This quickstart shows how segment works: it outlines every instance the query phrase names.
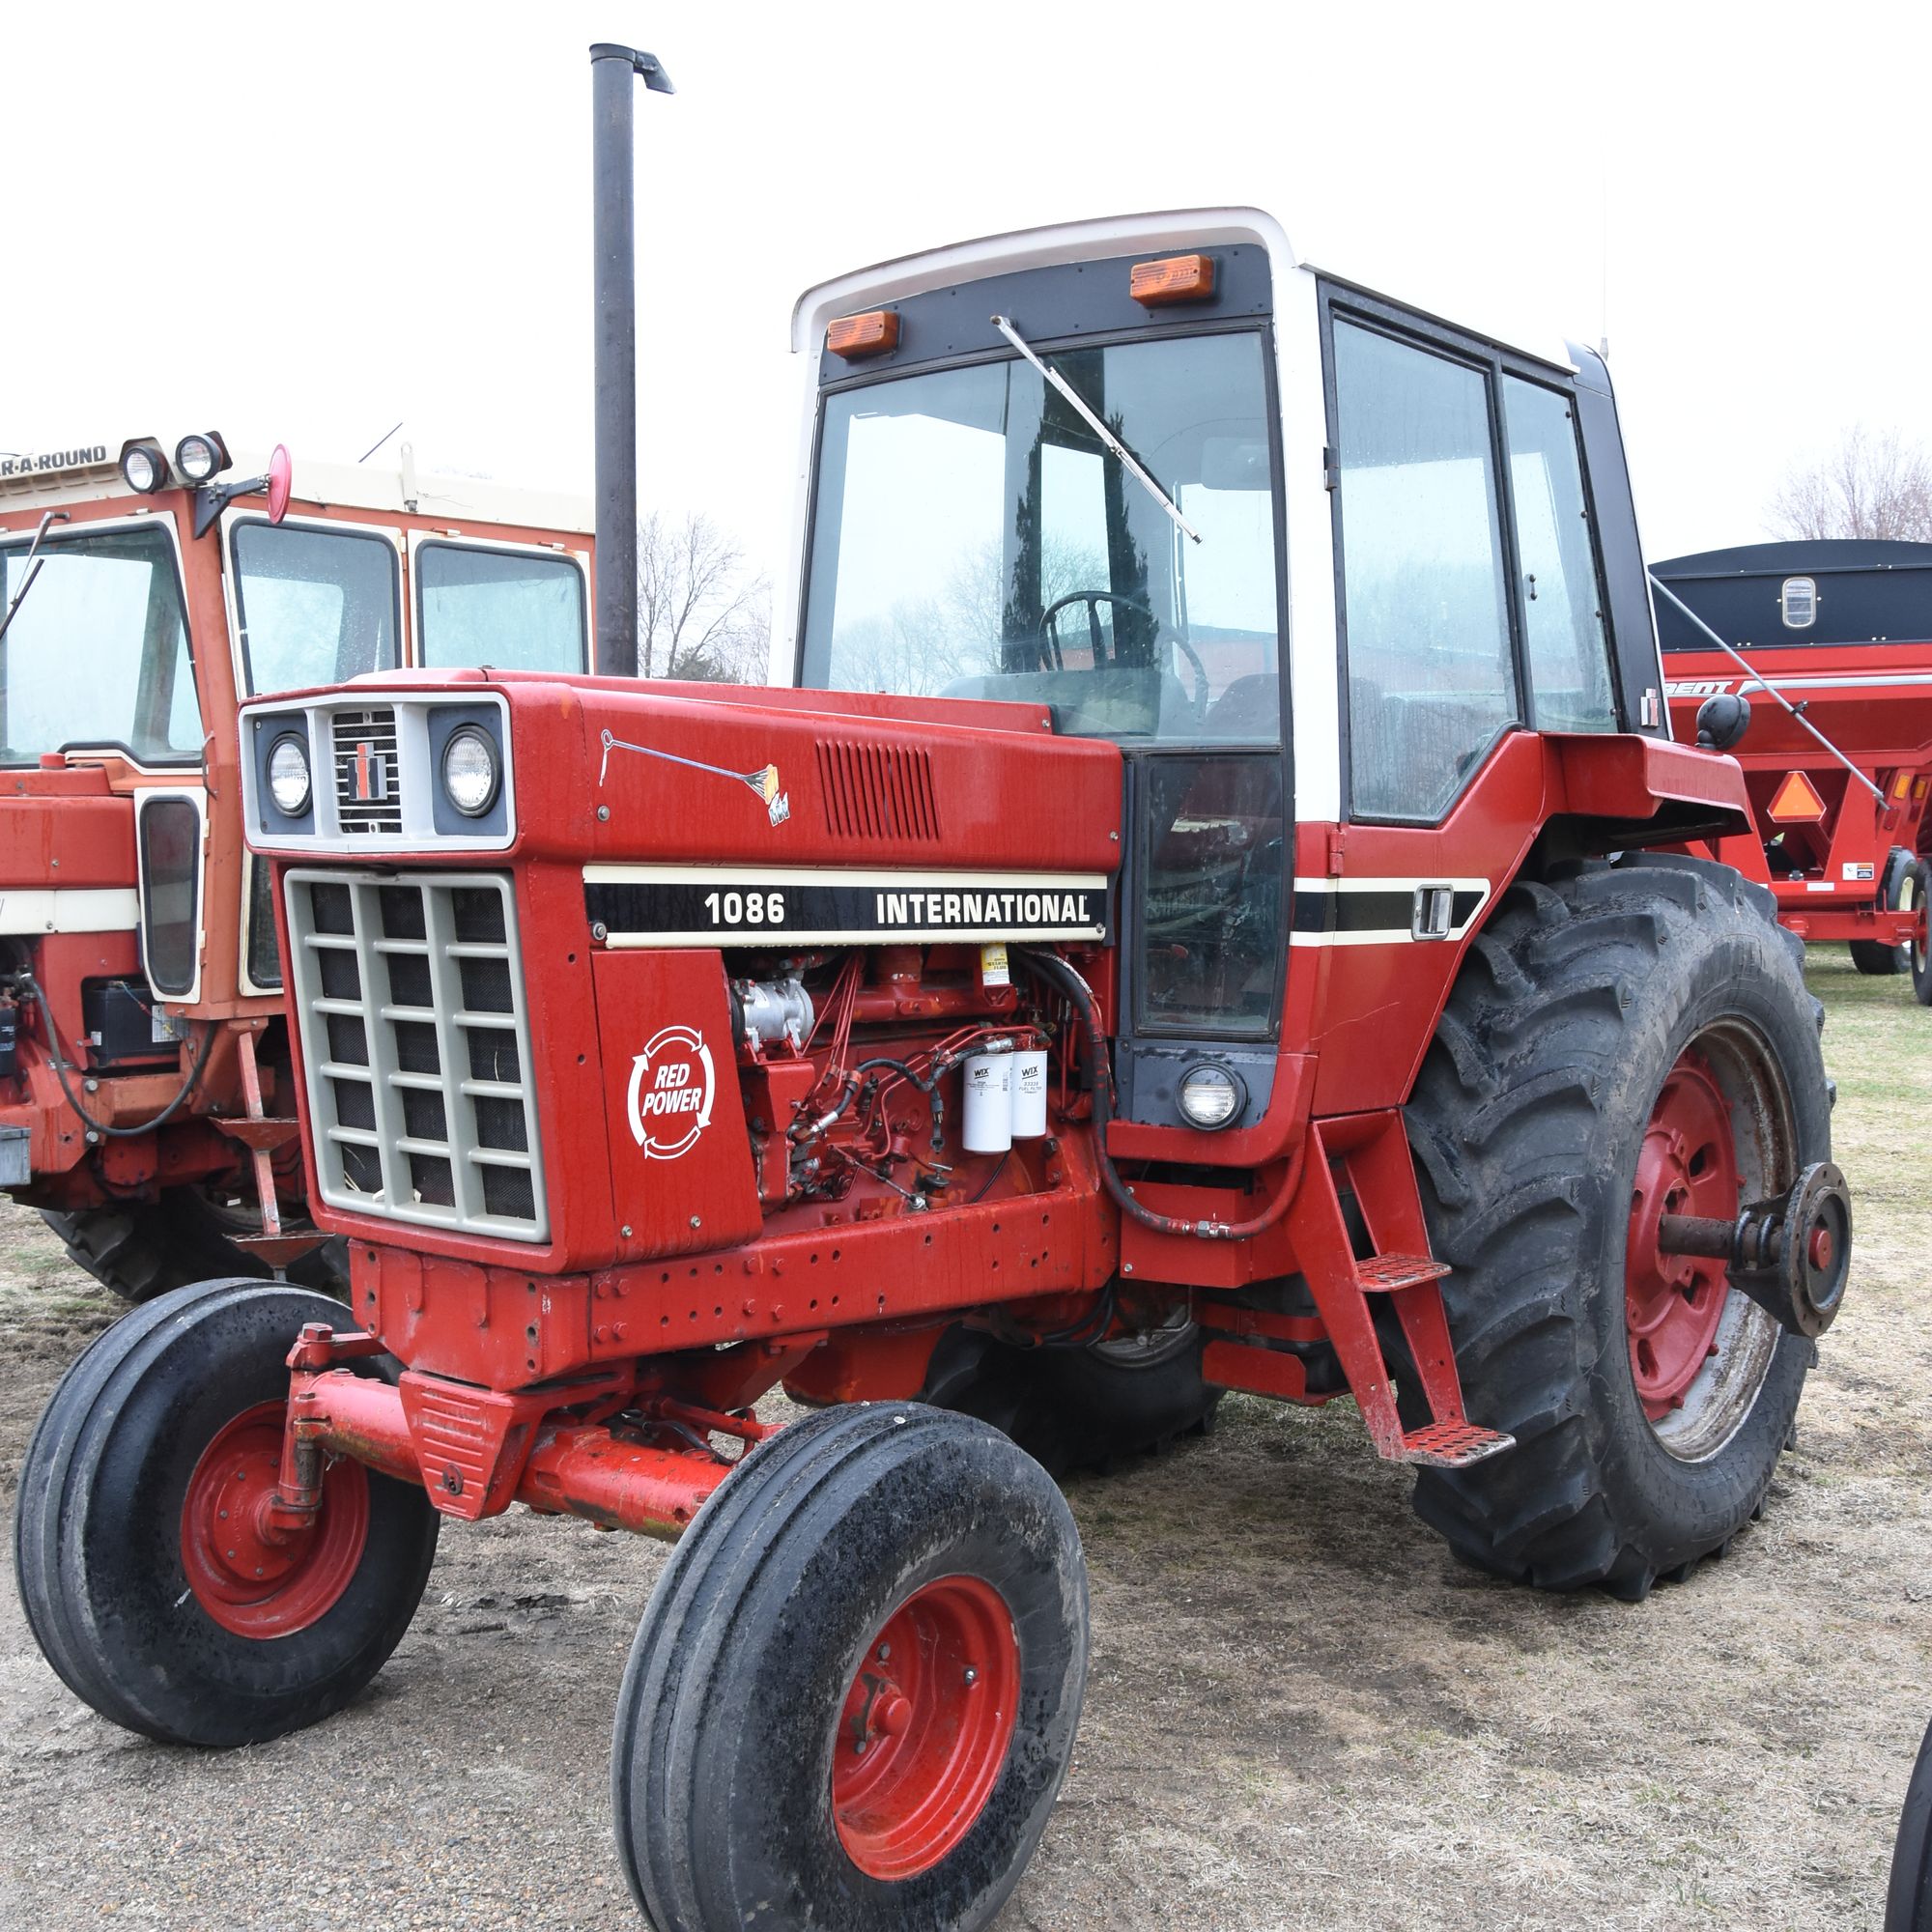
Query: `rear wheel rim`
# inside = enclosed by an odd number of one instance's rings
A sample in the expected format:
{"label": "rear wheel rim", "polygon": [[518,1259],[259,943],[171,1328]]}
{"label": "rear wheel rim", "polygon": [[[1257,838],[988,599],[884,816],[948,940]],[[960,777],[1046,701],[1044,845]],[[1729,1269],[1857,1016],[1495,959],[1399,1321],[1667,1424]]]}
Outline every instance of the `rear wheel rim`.
{"label": "rear wheel rim", "polygon": [[855,1669],[836,1725],[832,1776],[833,1814],[839,1840],[855,1866],[876,1880],[902,1880],[933,1867],[962,1841],[985,1807],[1005,1761],[1017,1715],[1020,1671],[1018,1646],[1009,1611],[999,1592],[980,1578],[954,1575],[926,1584],[903,1601],[870,1639]]}
{"label": "rear wheel rim", "polygon": [[319,1621],[340,1599],[358,1570],[366,1548],[370,1513],[367,1474],[361,1464],[343,1458],[325,1471],[321,1508],[310,1525],[282,1539],[265,1533],[264,1510],[278,1482],[286,1404],[270,1401],[246,1409],[219,1431],[196,1463],[183,1503],[180,1548],[185,1575],[199,1605],[217,1624],[235,1635],[263,1640],[292,1634]]}
{"label": "rear wheel rim", "polygon": [[1771,1314],[1730,1286],[1726,1265],[1718,1259],[1663,1254],[1658,1246],[1659,1224],[1665,1213],[1734,1220],[1746,1201],[1769,1198],[1794,1174],[1789,1110],[1782,1083],[1768,1047],[1750,1029],[1728,1021],[1707,1029],[1683,1049],[1658,1093],[1638,1155],[1626,1240],[1625,1313],[1628,1361],[1636,1398],[1659,1443],[1680,1461],[1702,1461],[1719,1452],[1744,1424],[1770,1371],[1780,1332]]}

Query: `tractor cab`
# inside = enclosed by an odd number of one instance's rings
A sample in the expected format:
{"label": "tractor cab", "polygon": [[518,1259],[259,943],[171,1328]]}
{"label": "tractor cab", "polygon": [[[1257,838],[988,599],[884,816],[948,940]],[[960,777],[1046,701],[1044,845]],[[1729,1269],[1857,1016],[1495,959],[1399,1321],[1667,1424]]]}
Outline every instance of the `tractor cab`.
{"label": "tractor cab", "polygon": [[[1229,209],[1000,239],[895,263],[809,291],[796,309],[793,346],[810,367],[811,484],[801,511],[797,633],[780,640],[774,677],[819,690],[1012,703],[1056,732],[1118,745],[1124,789],[1118,1048],[1122,1118],[1148,1123],[1252,1126],[1264,1117],[1295,1020],[1292,949],[1372,948],[1325,983],[1323,1025],[1356,1035],[1356,1051],[1322,1075],[1342,1105],[1382,1104],[1402,1091],[1427,1034],[1379,1017],[1412,976],[1438,998],[1456,949],[1522,848],[1501,800],[1562,741],[1665,740],[1659,667],[1614,406],[1600,358],[1574,345],[1456,328],[1299,263],[1266,214]],[[1211,1096],[1190,1099],[1192,1069],[1209,1060]]]}
{"label": "tractor cab", "polygon": [[304,1219],[291,1121],[270,1160],[292,1228],[261,1191],[254,1151],[219,1123],[264,1106],[290,1113],[278,953],[266,874],[243,851],[236,776],[236,707],[248,696],[384,668],[497,664],[567,672],[588,668],[591,540],[583,505],[417,471],[409,444],[386,466],[236,461],[218,433],[189,433],[169,449],[147,436],[0,461],[0,1185],[47,1211],[84,1266],[135,1298],[226,1258],[239,1266],[324,1266]]}

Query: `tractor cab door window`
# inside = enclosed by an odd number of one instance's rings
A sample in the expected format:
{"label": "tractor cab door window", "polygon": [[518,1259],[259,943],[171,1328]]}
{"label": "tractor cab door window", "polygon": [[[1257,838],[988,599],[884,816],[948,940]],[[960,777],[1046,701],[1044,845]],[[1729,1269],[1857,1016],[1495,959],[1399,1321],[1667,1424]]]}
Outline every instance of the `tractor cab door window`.
{"label": "tractor cab door window", "polygon": [[233,587],[246,690],[250,694],[335,685],[367,671],[400,665],[401,578],[396,545],[384,533],[288,521],[277,526],[253,517],[236,522],[231,532]]}
{"label": "tractor cab door window", "polygon": [[587,669],[587,603],[584,572],[576,556],[553,552],[426,539],[414,551],[417,653],[423,665],[440,667],[491,667],[575,673]]}
{"label": "tractor cab door window", "polygon": [[1502,383],[1524,634],[1535,726],[1541,730],[1581,732],[1616,731],[1620,726],[1612,688],[1602,590],[1589,511],[1583,488],[1574,409],[1564,394],[1510,375]]}
{"label": "tractor cab door window", "polygon": [[1520,718],[1495,456],[1491,431],[1490,382],[1485,370],[1336,315],[1333,325],[1333,374],[1341,590],[1347,649],[1350,798],[1356,816],[1432,822],[1441,817],[1501,732]]}

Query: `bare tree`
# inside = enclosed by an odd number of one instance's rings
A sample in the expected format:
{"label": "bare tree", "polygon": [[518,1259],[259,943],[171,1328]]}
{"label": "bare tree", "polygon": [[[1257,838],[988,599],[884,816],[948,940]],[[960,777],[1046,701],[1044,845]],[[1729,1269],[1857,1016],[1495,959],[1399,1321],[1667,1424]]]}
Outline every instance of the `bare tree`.
{"label": "bare tree", "polygon": [[639,526],[638,540],[639,674],[716,682],[762,682],[766,673],[770,633],[770,596],[768,581],[749,569],[741,548],[731,536],[702,512],[689,512],[677,523],[654,511]]}
{"label": "bare tree", "polygon": [[1861,538],[1932,541],[1932,463],[1921,446],[1903,440],[1896,431],[1874,433],[1858,424],[1846,432],[1834,449],[1810,463],[1794,466],[1769,503],[1769,523],[1776,534],[1792,539]]}

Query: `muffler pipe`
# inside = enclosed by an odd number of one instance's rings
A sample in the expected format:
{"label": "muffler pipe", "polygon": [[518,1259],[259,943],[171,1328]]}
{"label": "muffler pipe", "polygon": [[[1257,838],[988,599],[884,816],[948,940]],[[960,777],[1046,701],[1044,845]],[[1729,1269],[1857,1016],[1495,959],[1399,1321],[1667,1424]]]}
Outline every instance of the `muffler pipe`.
{"label": "muffler pipe", "polygon": [[594,322],[594,396],[596,596],[594,638],[595,668],[602,675],[632,677],[638,670],[637,538],[638,514],[635,233],[634,77],[640,76],[651,91],[675,92],[662,65],[653,55],[614,43],[592,44]]}

